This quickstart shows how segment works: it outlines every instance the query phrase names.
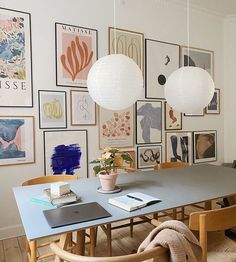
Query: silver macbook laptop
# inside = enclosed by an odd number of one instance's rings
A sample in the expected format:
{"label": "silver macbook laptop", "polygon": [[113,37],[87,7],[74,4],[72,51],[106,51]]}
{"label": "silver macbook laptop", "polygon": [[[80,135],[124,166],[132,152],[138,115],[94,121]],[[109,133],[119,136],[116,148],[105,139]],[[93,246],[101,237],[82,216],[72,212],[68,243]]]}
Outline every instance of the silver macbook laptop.
{"label": "silver macbook laptop", "polygon": [[90,203],[80,204],[64,207],[54,209],[44,210],[43,212],[45,216],[50,227],[54,228],[57,227],[69,225],[88,221],[102,218],[109,217],[112,215],[108,212],[101,206],[96,202],[92,202]]}

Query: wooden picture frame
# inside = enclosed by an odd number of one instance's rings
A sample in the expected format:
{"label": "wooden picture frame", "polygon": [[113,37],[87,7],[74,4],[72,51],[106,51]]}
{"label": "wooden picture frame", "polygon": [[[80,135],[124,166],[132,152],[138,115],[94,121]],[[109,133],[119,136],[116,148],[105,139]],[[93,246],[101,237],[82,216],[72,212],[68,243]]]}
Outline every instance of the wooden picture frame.
{"label": "wooden picture frame", "polygon": [[138,100],[135,105],[136,105],[136,144],[154,144],[161,143],[162,141],[162,103],[161,101],[153,100]]}
{"label": "wooden picture frame", "polygon": [[165,130],[182,130],[182,113],[179,112],[172,109],[173,108],[169,106],[167,102],[164,102],[164,114]]}
{"label": "wooden picture frame", "polygon": [[207,130],[205,131],[193,131],[193,136],[194,152],[193,157],[194,163],[198,163],[211,162],[217,161],[217,131],[215,130]]}
{"label": "wooden picture frame", "polygon": [[152,168],[156,165],[162,162],[162,146],[160,145],[148,145],[146,146],[137,146],[137,168],[141,169]]}
{"label": "wooden picture frame", "polygon": [[109,27],[108,30],[109,54],[114,54],[114,53],[127,55],[129,57],[134,60],[144,74],[144,71],[144,39],[144,34],[139,32],[117,28]]}
{"label": "wooden picture frame", "polygon": [[179,59],[180,55],[180,46],[175,44],[149,39],[145,39],[145,98],[156,99],[165,99],[164,94],[164,88],[166,81],[170,74],[179,68],[180,63]]}
{"label": "wooden picture frame", "polygon": [[123,153],[129,154],[130,156],[133,160],[132,162],[128,164],[124,162],[124,167],[128,167],[135,168],[136,166],[136,155],[134,150],[127,150],[119,152],[122,154]]}
{"label": "wooden picture frame", "polygon": [[67,128],[67,112],[66,97],[66,93],[65,91],[43,90],[39,90],[38,92],[39,110],[39,128],[42,129],[48,129]]}
{"label": "wooden picture frame", "polygon": [[190,114],[184,113],[185,118],[186,117],[200,117],[204,116],[204,112],[205,114],[204,109],[204,107],[202,110],[198,112],[193,114]]}
{"label": "wooden picture frame", "polygon": [[1,72],[0,83],[0,107],[23,107],[21,108],[33,107],[33,85],[32,66],[31,21],[31,15],[32,14],[15,10],[3,8],[0,8],[0,14],[1,18],[0,25],[0,32],[2,45],[0,55]]}
{"label": "wooden picture frame", "polygon": [[180,58],[181,63],[181,66],[187,66],[189,62],[190,67],[191,66],[196,66],[201,68],[207,71],[211,76],[214,80],[214,53],[213,51],[199,48],[190,47],[189,50],[189,61],[188,58],[188,47],[184,46],[181,46],[180,51],[181,60]]}
{"label": "wooden picture frame", "polygon": [[44,167],[45,175],[59,174],[78,175],[79,177],[88,178],[88,151],[87,134],[87,130],[52,130],[48,131],[44,131],[43,135],[44,137]]}
{"label": "wooden picture frame", "polygon": [[208,114],[220,114],[220,89],[215,89],[213,97],[211,101],[207,107],[205,109],[205,113]]}
{"label": "wooden picture frame", "polygon": [[71,124],[72,126],[85,125],[96,125],[96,104],[92,99],[88,92],[87,91],[83,91],[71,90],[70,93],[70,98],[71,118]]}
{"label": "wooden picture frame", "polygon": [[1,136],[0,136],[2,148],[0,154],[0,166],[10,165],[27,164],[35,163],[35,129],[34,116],[0,116],[0,124]]}
{"label": "wooden picture frame", "polygon": [[190,131],[179,131],[177,132],[166,132],[165,143],[165,161],[168,162],[185,162],[191,164],[192,164],[193,160],[193,154],[192,156],[193,149],[192,136],[192,132]]}
{"label": "wooden picture frame", "polygon": [[55,23],[56,61],[56,86],[79,87],[87,87],[87,76],[89,71],[93,64],[98,58],[97,30],[78,26],[59,23]]}
{"label": "wooden picture frame", "polygon": [[99,142],[100,150],[108,146],[111,147],[125,148],[126,147],[133,147],[134,143],[134,110],[133,106],[126,109],[114,111],[109,110],[99,107]]}

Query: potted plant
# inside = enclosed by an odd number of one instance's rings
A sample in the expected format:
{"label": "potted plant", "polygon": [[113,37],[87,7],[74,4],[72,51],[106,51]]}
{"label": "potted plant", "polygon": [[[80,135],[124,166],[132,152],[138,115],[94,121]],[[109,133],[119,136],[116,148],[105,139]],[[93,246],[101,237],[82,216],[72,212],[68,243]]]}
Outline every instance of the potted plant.
{"label": "potted plant", "polygon": [[106,147],[105,149],[104,147],[101,157],[97,158],[89,163],[96,164],[93,168],[95,175],[98,175],[100,179],[101,185],[103,190],[107,190],[109,191],[114,190],[116,182],[117,176],[117,169],[123,168],[124,166],[123,167],[124,162],[129,163],[131,163],[133,160],[129,154],[124,152],[120,152],[117,148]]}

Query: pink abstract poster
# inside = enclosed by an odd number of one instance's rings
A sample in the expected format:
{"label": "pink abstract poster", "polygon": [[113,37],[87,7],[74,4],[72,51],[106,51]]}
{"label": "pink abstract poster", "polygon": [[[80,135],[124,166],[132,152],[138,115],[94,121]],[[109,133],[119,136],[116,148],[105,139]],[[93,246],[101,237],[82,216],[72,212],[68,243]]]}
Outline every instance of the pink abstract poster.
{"label": "pink abstract poster", "polygon": [[56,23],[56,45],[57,43],[56,51],[57,55],[56,59],[57,63],[57,85],[60,86],[87,87],[87,76],[90,69],[92,65],[97,59],[97,30],[62,24]]}

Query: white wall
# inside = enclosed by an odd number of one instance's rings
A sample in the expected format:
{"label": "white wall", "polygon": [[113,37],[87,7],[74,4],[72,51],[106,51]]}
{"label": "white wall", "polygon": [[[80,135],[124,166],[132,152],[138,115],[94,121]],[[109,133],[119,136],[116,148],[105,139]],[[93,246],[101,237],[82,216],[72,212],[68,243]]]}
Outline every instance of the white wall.
{"label": "white wall", "polygon": [[231,162],[236,159],[236,121],[234,113],[235,109],[234,107],[236,99],[236,86],[235,82],[236,62],[236,16],[232,17],[225,18],[224,39],[224,66],[225,70],[224,74],[225,82],[225,95],[224,99],[227,106],[225,108],[224,122],[225,132],[225,148],[224,152],[225,162]]}
{"label": "white wall", "polygon": [[[34,108],[30,109],[24,109],[0,108],[1,115],[34,115],[36,122],[36,164],[1,167],[0,176],[0,238],[8,237],[16,235],[22,232],[21,223],[15,202],[12,192],[12,187],[22,184],[21,182],[30,178],[43,175],[44,166],[43,157],[43,139],[42,135],[43,131],[38,129],[38,113],[37,90],[44,89],[67,90],[67,99],[69,96],[69,88],[56,87],[55,82],[55,42],[54,23],[58,22],[98,29],[98,36],[99,58],[107,53],[107,48],[108,38],[107,34],[108,26],[113,26],[113,1],[109,0],[72,0],[68,1],[58,0],[43,1],[29,0],[1,0],[1,6],[7,8],[19,10],[31,13],[32,17],[33,83],[34,93]],[[183,5],[171,4],[166,0],[118,0],[116,12],[117,20],[117,27],[142,32],[148,38],[174,43],[182,45],[186,45],[186,11]],[[191,30],[190,39],[191,46],[212,50],[215,52],[215,79],[216,87],[221,89],[221,95],[223,95],[223,30],[224,26],[222,18],[208,14],[195,10],[191,10],[190,26]],[[224,133],[223,128],[223,106],[221,103],[221,115],[217,116],[208,115],[203,117],[183,117],[183,130],[203,130],[212,129],[218,131],[218,163],[223,162],[223,137]],[[98,145],[98,129],[97,126],[88,128],[89,154],[89,160],[93,159],[99,154]],[[68,128],[73,129],[68,123]],[[163,149],[165,144],[163,139]]]}

